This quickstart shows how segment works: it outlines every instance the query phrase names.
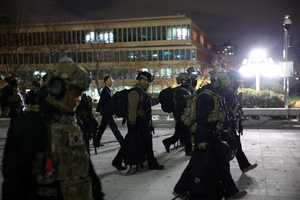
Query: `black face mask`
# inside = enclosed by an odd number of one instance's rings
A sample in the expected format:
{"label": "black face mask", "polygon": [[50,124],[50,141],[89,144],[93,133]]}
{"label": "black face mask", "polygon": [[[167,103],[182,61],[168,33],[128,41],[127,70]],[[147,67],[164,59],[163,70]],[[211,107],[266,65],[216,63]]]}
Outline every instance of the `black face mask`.
{"label": "black face mask", "polygon": [[17,85],[17,80],[15,79],[16,80],[9,81],[7,82],[11,85]]}

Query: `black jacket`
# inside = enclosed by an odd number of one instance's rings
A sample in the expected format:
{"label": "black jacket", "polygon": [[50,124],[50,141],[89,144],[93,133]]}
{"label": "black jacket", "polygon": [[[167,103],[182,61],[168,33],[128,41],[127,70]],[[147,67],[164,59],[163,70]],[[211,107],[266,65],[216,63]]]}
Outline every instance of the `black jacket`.
{"label": "black jacket", "polygon": [[[180,120],[180,116],[184,114],[184,110],[187,106],[187,99],[183,97],[185,96],[183,95],[189,95],[186,91],[186,90],[190,91],[189,85],[187,84],[183,84],[179,86],[178,86],[176,90],[176,93],[174,98],[176,102],[176,108],[173,113],[174,116],[176,120]],[[187,90],[182,89],[180,88],[184,88]]]}
{"label": "black jacket", "polygon": [[[20,101],[18,102],[7,102],[8,98],[13,95],[13,91],[12,87],[14,87],[16,86],[12,86],[8,85],[4,87],[1,91],[1,110],[4,111],[6,106],[7,106],[11,108],[19,108],[17,107],[21,108],[23,107]],[[18,85],[17,88],[18,86],[22,95],[22,91],[21,89]]]}
{"label": "black jacket", "polygon": [[96,111],[96,112],[100,112],[101,110],[101,115],[113,115],[111,109],[110,105],[111,99],[113,95],[110,89],[106,86],[105,86],[102,91],[100,95],[100,99],[97,106]]}

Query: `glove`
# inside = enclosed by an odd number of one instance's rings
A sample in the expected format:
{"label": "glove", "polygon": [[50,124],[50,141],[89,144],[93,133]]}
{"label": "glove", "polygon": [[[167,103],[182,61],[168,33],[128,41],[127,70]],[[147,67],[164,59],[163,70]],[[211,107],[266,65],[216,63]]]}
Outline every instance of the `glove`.
{"label": "glove", "polygon": [[199,150],[200,149],[206,150],[206,148],[208,144],[209,143],[199,143],[198,146]]}

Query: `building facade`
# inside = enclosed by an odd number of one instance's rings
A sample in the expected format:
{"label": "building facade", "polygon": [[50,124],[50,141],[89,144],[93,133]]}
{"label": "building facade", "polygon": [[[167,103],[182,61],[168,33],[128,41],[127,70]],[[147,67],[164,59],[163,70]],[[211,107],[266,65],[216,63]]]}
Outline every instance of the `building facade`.
{"label": "building facade", "polygon": [[7,72],[12,71],[20,74],[20,80],[24,87],[28,87],[34,75],[34,71],[46,71],[52,68],[58,61],[60,57],[65,56],[70,57],[77,63],[86,69],[90,74],[94,80],[89,92],[90,96],[99,97],[96,91],[96,85],[103,84],[103,77],[110,74],[115,80],[115,89],[118,90],[134,85],[136,72],[142,70],[146,70],[155,75],[156,80],[152,85],[151,92],[156,96],[161,89],[173,83],[171,79],[179,73],[185,71],[187,67],[193,66],[197,71],[205,72],[210,66],[211,58],[217,54],[218,48],[217,44],[189,18],[184,15],[175,15],[173,16],[121,19],[68,22],[54,22],[42,24],[33,24],[23,25],[17,28],[10,28],[4,25],[0,29],[0,65],[2,78]]}

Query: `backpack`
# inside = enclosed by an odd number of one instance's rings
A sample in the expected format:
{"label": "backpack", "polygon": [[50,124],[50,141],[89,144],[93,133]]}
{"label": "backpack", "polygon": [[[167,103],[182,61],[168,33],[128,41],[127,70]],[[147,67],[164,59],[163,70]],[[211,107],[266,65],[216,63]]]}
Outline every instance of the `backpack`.
{"label": "backpack", "polygon": [[174,100],[174,89],[173,89],[170,87],[167,88],[162,90],[159,94],[159,101],[161,105],[161,107],[164,112],[168,112],[169,113],[173,112],[175,108],[174,102],[173,98]]}
{"label": "backpack", "polygon": [[112,113],[118,117],[126,117],[126,114],[128,110],[128,93],[132,90],[136,90],[139,94],[140,96],[140,92],[134,88],[128,90],[126,89],[122,90],[115,93],[111,99],[110,105],[111,107]]}
{"label": "backpack", "polygon": [[223,186],[220,179],[216,165],[212,157],[210,152],[201,150],[197,150],[190,160],[188,166],[189,177],[190,181],[188,186],[189,194],[189,200],[221,200],[223,197]]}
{"label": "backpack", "polygon": [[[138,169],[139,165],[143,168],[143,164],[146,160],[146,152],[145,148],[144,143],[139,133],[135,132],[130,132],[125,136],[125,140],[122,146],[123,150],[123,152],[122,152],[125,165],[129,165],[130,167],[129,171],[128,169],[127,176],[128,174],[133,175],[131,174],[135,174]],[[136,165],[136,170],[132,173],[130,174],[130,170],[131,171],[133,165]]]}

